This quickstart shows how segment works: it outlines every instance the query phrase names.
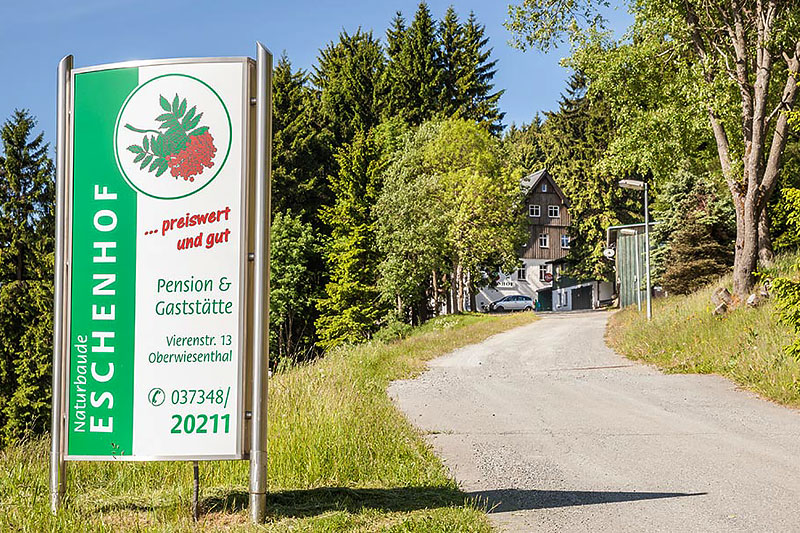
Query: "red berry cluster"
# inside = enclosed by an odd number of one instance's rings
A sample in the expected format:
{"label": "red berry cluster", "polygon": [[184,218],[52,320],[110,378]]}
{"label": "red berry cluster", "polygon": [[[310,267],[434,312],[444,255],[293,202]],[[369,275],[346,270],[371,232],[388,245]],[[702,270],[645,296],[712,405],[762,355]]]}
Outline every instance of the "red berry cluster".
{"label": "red berry cluster", "polygon": [[204,167],[209,168],[213,166],[212,160],[217,150],[213,143],[213,138],[208,131],[198,135],[193,135],[185,147],[179,152],[168,156],[168,164],[172,176],[176,178],[180,176],[189,181],[194,181],[194,176],[201,173]]}

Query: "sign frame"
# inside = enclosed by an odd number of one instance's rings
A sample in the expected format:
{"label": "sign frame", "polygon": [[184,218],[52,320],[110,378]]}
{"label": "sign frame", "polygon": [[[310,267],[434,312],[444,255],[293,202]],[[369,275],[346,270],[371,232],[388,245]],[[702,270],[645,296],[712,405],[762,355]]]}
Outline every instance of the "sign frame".
{"label": "sign frame", "polygon": [[[251,513],[255,520],[264,521],[266,488],[266,426],[268,343],[268,336],[264,334],[269,322],[269,208],[271,173],[272,55],[261,43],[257,43],[257,61],[247,57],[177,58],[118,62],[73,69],[73,56],[67,54],[58,65],[56,168],[56,241],[54,279],[53,391],[52,398],[50,479],[50,500],[52,513],[58,510],[65,490],[66,461],[165,461],[234,460],[251,459]],[[75,116],[75,78],[81,74],[114,69],[210,63],[237,63],[242,65],[241,96],[241,187],[240,194],[238,293],[235,298],[239,306],[237,317],[238,346],[233,347],[238,354],[236,374],[238,389],[234,414],[238,419],[234,454],[152,455],[67,455],[68,380],[70,376],[73,230],[74,203],[73,198],[74,179],[73,156]]]}

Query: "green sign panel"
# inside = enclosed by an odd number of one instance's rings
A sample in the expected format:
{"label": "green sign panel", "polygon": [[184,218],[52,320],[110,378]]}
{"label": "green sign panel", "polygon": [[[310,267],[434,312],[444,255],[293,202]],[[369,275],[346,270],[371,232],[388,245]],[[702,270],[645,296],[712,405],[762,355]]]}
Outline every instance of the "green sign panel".
{"label": "green sign panel", "polygon": [[66,459],[173,459],[240,458],[242,454],[245,283],[247,170],[246,166],[248,62],[239,59],[196,62],[155,62],[134,67],[77,69],[73,75],[68,263],[69,358],[67,383]]}

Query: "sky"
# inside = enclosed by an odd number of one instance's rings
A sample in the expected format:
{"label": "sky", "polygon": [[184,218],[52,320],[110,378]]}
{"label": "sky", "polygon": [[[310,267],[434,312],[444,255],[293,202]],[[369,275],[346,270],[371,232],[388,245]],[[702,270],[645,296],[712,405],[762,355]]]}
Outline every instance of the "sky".
{"label": "sky", "polygon": [[[277,58],[284,50],[295,68],[313,69],[319,50],[338,38],[340,31],[371,30],[383,39],[395,12],[399,10],[410,21],[417,7],[418,0],[279,0],[211,2],[204,0],[173,0],[167,3],[141,0],[0,0],[0,122],[5,122],[16,109],[28,109],[38,120],[37,133],[44,130],[46,140],[52,144],[55,136],[56,78],[58,61],[65,55],[73,54],[75,68],[119,61],[176,57],[255,56],[255,41],[262,41]],[[505,89],[499,108],[506,113],[505,125],[531,122],[536,113],[555,109],[570,72],[558,63],[569,51],[566,45],[548,54],[530,50],[524,53],[509,46],[510,33],[502,26],[507,17],[507,0],[428,0],[434,19],[441,19],[449,5],[453,5],[462,20],[473,10],[479,22],[485,26],[493,59],[497,59],[496,89]],[[632,20],[622,7],[608,12],[611,27],[619,35]]]}

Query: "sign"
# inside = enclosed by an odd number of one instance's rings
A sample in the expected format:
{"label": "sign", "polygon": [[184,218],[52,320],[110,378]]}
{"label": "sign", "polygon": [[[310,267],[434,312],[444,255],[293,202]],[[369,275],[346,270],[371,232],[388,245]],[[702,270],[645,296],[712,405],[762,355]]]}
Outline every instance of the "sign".
{"label": "sign", "polygon": [[606,258],[611,259],[615,256],[615,250],[612,248],[605,248],[603,254]]}
{"label": "sign", "polygon": [[67,338],[65,455],[71,460],[232,459],[243,457],[246,282],[248,243],[248,153],[250,61],[243,58],[208,60],[173,60],[72,70],[71,116],[67,179],[67,217],[66,260],[70,266],[65,281]]}
{"label": "sign", "polygon": [[553,274],[548,272],[544,274],[544,281],[548,283],[552,282],[553,280]]}

